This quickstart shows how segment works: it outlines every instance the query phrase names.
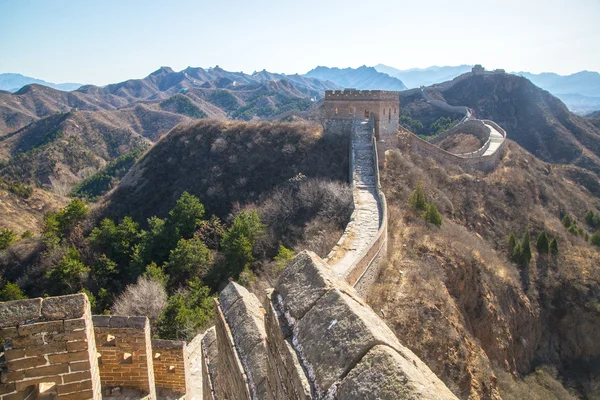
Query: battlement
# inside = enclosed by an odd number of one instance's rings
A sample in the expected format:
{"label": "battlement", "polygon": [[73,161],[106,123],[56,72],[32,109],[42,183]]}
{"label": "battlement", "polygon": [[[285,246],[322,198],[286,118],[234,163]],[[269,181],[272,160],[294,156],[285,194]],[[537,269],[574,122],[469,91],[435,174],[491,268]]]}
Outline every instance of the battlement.
{"label": "battlement", "polygon": [[100,400],[103,394],[112,397],[118,396],[122,387],[140,397],[151,400],[157,398],[156,392],[165,393],[165,398],[180,398],[188,395],[189,378],[187,374],[189,370],[185,343],[165,340],[151,340],[149,320],[144,316],[91,316],[90,304],[85,293],[63,296],[0,302],[0,336],[4,341],[4,360],[0,364],[0,400],[17,400],[34,399],[38,396],[55,397],[59,400]]}
{"label": "battlement", "polygon": [[359,90],[351,88],[340,90],[327,90],[325,93],[325,101],[333,101],[337,100],[350,101],[399,101],[399,92],[395,91],[375,90]]}

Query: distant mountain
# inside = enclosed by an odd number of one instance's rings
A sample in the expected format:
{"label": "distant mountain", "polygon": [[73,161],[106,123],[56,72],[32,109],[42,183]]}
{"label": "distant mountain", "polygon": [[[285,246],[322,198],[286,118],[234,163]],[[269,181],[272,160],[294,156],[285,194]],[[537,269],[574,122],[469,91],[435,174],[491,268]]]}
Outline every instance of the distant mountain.
{"label": "distant mountain", "polygon": [[589,118],[600,119],[600,110],[596,110],[596,111],[590,113],[584,116],[587,118]]}
{"label": "distant mountain", "polygon": [[399,79],[410,89],[422,86],[427,86],[451,80],[457,76],[471,71],[472,67],[471,65],[450,66],[434,66],[422,69],[416,68],[405,70],[401,70],[381,64],[377,64],[374,68],[378,71]]}
{"label": "distant mountain", "polygon": [[0,73],[0,90],[3,90],[11,92],[16,92],[25,85],[34,84],[44,85],[45,86],[64,91],[72,91],[77,89],[82,86],[82,84],[76,83],[65,83],[57,84],[26,76],[14,73]]}
{"label": "distant mountain", "polygon": [[339,69],[341,68],[331,68],[319,66],[305,74],[304,77],[316,78],[323,81],[330,81],[337,85],[346,88],[353,88],[361,90],[393,90],[400,91],[408,89],[401,80],[388,75],[387,73],[378,72],[375,68],[363,66],[355,69],[351,68]]}
{"label": "distant mountain", "polygon": [[526,78],[536,85],[552,93],[561,94],[578,94],[590,97],[600,97],[600,76],[599,72],[582,71],[580,72],[565,76],[554,73],[548,73],[534,74],[526,72],[517,72],[516,74]]}
{"label": "distant mountain", "polygon": [[[565,76],[554,73],[547,73],[535,74],[527,72],[520,72],[514,73],[528,79],[537,86],[548,91],[565,103],[569,110],[582,115],[600,108],[600,74],[596,72],[582,71],[577,73]],[[401,70],[378,63],[374,68],[378,71],[400,79],[409,88],[416,88],[422,86],[427,86],[451,80],[460,75],[471,70],[471,65],[432,67],[421,69]]]}
{"label": "distant mountain", "polygon": [[119,157],[156,141],[178,124],[204,118],[251,120],[257,118],[270,118],[290,112],[305,112],[324,96],[324,90],[341,88],[333,83],[298,75],[289,76],[262,71],[250,75],[239,72],[229,72],[218,67],[206,69],[190,67],[178,72],[168,67],[162,67],[142,79],[134,79],[102,87],[86,85],[69,92],[61,91],[39,84],[28,84],[14,93],[0,90],[0,178],[47,187],[69,188],[90,174],[101,169]]}

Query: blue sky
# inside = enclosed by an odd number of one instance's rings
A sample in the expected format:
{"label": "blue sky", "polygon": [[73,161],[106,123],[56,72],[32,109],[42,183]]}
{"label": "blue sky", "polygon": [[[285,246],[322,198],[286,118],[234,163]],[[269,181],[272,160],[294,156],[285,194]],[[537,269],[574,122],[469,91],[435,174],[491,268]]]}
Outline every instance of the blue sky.
{"label": "blue sky", "polygon": [[272,72],[304,73],[318,65],[352,67],[381,63],[401,69],[438,65],[481,64],[488,68],[503,68],[508,71],[553,72],[567,74],[583,70],[600,71],[600,0],[481,0],[477,1],[455,0],[379,0],[373,1],[283,0],[213,1],[171,0],[166,1],[112,0],[0,0],[0,72],[16,72],[53,82],[72,82],[104,84],[142,77],[164,65],[180,70],[188,66],[208,67],[218,65],[228,70],[250,72],[266,69]]}

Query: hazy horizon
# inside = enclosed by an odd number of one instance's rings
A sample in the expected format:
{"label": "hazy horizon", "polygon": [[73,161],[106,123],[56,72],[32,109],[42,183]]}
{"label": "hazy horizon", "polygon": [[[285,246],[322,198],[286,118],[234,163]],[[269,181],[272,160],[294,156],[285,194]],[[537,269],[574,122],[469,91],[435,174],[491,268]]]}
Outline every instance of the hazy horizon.
{"label": "hazy horizon", "polygon": [[585,70],[600,71],[600,51],[597,45],[600,33],[595,16],[600,15],[600,2],[593,0],[550,0],[541,5],[524,4],[516,0],[478,2],[461,0],[449,4],[442,0],[434,0],[426,4],[387,0],[367,6],[357,1],[329,1],[325,4],[312,0],[301,3],[224,1],[217,4],[187,0],[164,3],[135,0],[124,2],[113,0],[98,2],[19,0],[6,0],[0,3],[0,53],[0,73],[16,73],[55,83],[72,82],[101,85],[144,77],[164,65],[179,71],[189,66],[206,68],[217,65],[227,70],[249,73],[265,69],[274,73],[302,74],[320,65],[340,68],[382,64],[402,70],[427,67],[481,64],[487,69],[503,68],[507,71],[539,73],[550,72],[567,75]]}

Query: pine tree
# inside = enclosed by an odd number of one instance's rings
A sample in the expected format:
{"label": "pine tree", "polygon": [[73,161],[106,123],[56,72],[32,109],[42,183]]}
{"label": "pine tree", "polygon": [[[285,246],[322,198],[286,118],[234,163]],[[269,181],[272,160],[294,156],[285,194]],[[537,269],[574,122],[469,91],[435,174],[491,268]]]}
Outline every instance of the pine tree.
{"label": "pine tree", "polygon": [[528,265],[531,260],[532,256],[532,254],[530,244],[530,233],[528,229],[523,236],[519,248],[520,246],[520,264],[524,266]]}
{"label": "pine tree", "polygon": [[536,247],[539,253],[542,254],[547,254],[549,251],[549,243],[547,235],[545,231],[542,231],[538,237],[536,243]]}
{"label": "pine tree", "polygon": [[516,245],[516,238],[514,234],[514,232],[511,232],[507,239],[508,243],[508,250],[510,255],[512,256],[514,252]]}
{"label": "pine tree", "polygon": [[550,253],[554,256],[556,256],[558,253],[558,246],[556,238],[553,238],[551,242],[550,243],[549,250],[550,248]]}
{"label": "pine tree", "polygon": [[596,231],[590,238],[590,244],[600,247],[600,231]]}
{"label": "pine tree", "polygon": [[442,225],[442,217],[437,208],[433,202],[429,202],[431,203],[427,203],[426,210],[425,215],[424,213],[424,218],[426,222],[433,224],[439,227],[440,226]]}
{"label": "pine tree", "polygon": [[566,228],[570,228],[573,222],[572,221],[568,213],[563,217],[562,222],[563,226]]}
{"label": "pine tree", "polygon": [[426,211],[427,205],[424,192],[422,188],[422,182],[423,181],[419,180],[415,189],[409,197],[409,203],[412,208],[419,210]]}
{"label": "pine tree", "polygon": [[586,223],[590,226],[594,226],[594,213],[590,210],[588,210],[585,215],[585,219]]}

